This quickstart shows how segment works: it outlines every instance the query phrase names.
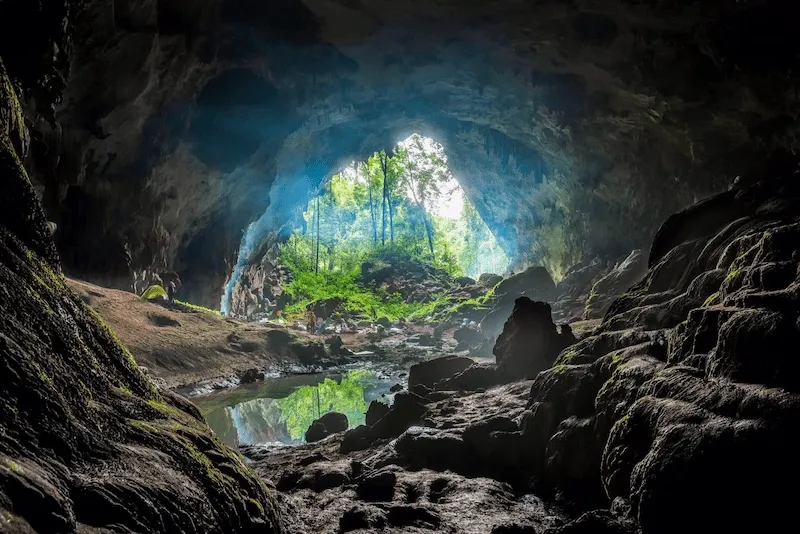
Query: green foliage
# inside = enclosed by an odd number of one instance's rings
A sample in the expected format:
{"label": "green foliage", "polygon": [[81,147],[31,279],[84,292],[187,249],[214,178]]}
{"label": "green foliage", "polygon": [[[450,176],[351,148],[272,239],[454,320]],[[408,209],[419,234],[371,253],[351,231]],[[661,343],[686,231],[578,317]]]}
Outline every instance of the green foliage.
{"label": "green foliage", "polygon": [[[340,382],[327,378],[320,384],[316,386],[303,386],[287,397],[277,401],[290,435],[294,440],[300,440],[313,421],[324,414],[333,411],[344,413],[351,424],[363,422],[365,413],[368,407],[364,395],[365,382],[375,376],[368,371],[358,370],[347,373]],[[317,408],[317,391],[319,395],[319,412]]]}
{"label": "green foliage", "polygon": [[[378,153],[332,177],[319,197],[311,201],[304,215],[304,227],[294,231],[281,247],[280,259],[293,273],[293,281],[285,288],[293,300],[286,310],[288,315],[303,313],[308,304],[321,299],[340,298],[345,300],[345,310],[361,315],[393,319],[423,317],[453,307],[455,303],[445,301],[441,295],[435,295],[430,303],[407,303],[398,295],[388,294],[380,288],[361,287],[357,282],[362,264],[367,261],[383,261],[395,264],[399,261],[416,260],[445,271],[452,277],[467,275],[475,277],[483,272],[503,272],[508,264],[508,259],[473,205],[465,198],[460,216],[442,216],[435,211],[459,192],[458,185],[448,169],[442,146],[415,135],[398,146],[393,155]],[[384,196],[384,162],[386,170],[386,192]]]}
{"label": "green foliage", "polygon": [[167,293],[165,289],[160,285],[152,285],[145,290],[141,296],[142,300],[154,300],[162,297],[166,297]]}

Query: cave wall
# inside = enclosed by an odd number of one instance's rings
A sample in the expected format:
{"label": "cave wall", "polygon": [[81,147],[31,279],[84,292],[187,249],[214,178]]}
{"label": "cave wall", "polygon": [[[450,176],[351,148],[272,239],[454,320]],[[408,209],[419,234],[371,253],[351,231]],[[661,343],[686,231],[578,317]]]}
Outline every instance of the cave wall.
{"label": "cave wall", "polygon": [[[298,0],[265,3],[248,0],[87,0],[75,16],[73,46],[59,55],[70,59],[63,102],[58,105],[54,127],[35,114],[35,99],[25,99],[34,139],[30,166],[49,218],[60,226],[56,239],[67,273],[124,288],[143,270],[177,269],[184,278],[184,297],[214,307],[237,258],[238,245],[247,226],[258,218],[268,236],[294,216],[323,181],[342,164],[390,145],[415,130],[443,142],[456,177],[518,266],[554,253],[551,233],[560,231],[578,252],[618,254],[649,243],[658,223],[669,213],[728,186],[734,176],[753,170],[764,154],[780,147],[796,148],[796,55],[790,51],[798,7],[766,1],[708,6],[697,3],[628,2],[622,0],[530,3],[511,0],[485,3]],[[11,65],[12,78],[25,70]]]}

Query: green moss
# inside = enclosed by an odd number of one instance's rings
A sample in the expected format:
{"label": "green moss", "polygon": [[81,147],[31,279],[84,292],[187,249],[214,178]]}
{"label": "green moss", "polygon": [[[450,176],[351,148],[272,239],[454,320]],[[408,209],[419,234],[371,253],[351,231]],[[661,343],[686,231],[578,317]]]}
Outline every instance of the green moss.
{"label": "green moss", "polygon": [[735,268],[727,272],[727,274],[725,280],[728,281],[739,275],[741,271],[739,268]]}
{"label": "green moss", "polygon": [[120,384],[118,388],[121,391],[126,395],[128,396],[132,396],[133,394],[130,388],[122,384]]}
{"label": "green moss", "polygon": [[12,460],[7,460],[4,462],[7,468],[17,473],[21,473],[23,470],[21,466]]}
{"label": "green moss", "polygon": [[154,434],[160,434],[161,430],[155,426],[149,423],[143,421],[132,419],[128,419],[127,422],[130,426],[138,430]]}
{"label": "green moss", "polygon": [[147,288],[141,296],[142,300],[153,300],[167,296],[166,290],[160,285],[155,284]]}
{"label": "green moss", "polygon": [[175,299],[174,303],[180,306],[190,309],[190,310],[203,312],[221,316],[223,314],[218,310],[214,310],[201,306],[182,301]]}
{"label": "green moss", "polygon": [[38,363],[32,360],[31,364],[35,367],[37,376],[42,382],[47,383],[51,383],[52,379]]}
{"label": "green moss", "polygon": [[199,467],[204,470],[208,478],[209,478],[215,482],[221,482],[224,475],[213,465],[208,457],[204,454],[188,439],[179,435],[173,435],[173,439],[185,449],[188,454]]}
{"label": "green moss", "polygon": [[703,304],[703,307],[709,307],[718,303],[719,303],[720,293],[721,292],[717,291],[709,296],[710,297],[706,298]]}

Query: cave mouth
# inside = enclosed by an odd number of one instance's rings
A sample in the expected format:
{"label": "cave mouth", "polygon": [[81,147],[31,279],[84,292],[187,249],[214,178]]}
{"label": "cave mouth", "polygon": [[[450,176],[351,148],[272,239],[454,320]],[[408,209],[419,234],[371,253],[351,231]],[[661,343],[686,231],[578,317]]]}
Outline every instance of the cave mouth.
{"label": "cave mouth", "polygon": [[[409,319],[430,320],[455,301],[454,290],[473,285],[482,274],[503,274],[508,270],[509,258],[449,168],[444,147],[433,139],[414,133],[387,150],[381,150],[360,161],[352,161],[323,181],[306,202],[298,202],[298,213],[282,226],[279,232],[269,231],[261,221],[252,223],[243,237],[238,262],[223,294],[221,310],[225,315],[249,319],[288,321],[305,325],[310,310],[321,320],[328,320],[336,309],[337,320],[369,321]],[[256,262],[262,267],[253,273]]]}

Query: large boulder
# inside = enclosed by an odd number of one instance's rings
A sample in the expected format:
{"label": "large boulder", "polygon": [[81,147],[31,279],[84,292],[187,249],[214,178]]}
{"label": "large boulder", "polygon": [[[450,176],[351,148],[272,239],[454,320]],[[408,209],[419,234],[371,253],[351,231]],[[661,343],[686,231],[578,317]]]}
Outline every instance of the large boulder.
{"label": "large boulder", "polygon": [[474,362],[471,358],[450,355],[413,365],[410,369],[408,385],[409,390],[413,390],[416,386],[421,385],[432,389],[438,381],[444,380],[457,374],[471,366]]}
{"label": "large boulder", "polygon": [[338,412],[328,412],[318,419],[314,420],[306,432],[305,437],[306,442],[310,443],[319,441],[330,435],[337,433],[346,431],[349,425],[348,420],[346,415]]}
{"label": "large boulder", "polygon": [[493,350],[500,372],[509,380],[535,377],[541,371],[551,366],[561,350],[575,342],[575,338],[567,325],[562,325],[560,331],[552,321],[550,305],[545,302],[536,302],[524,296],[515,300],[514,310],[505,325],[502,333],[498,338]]}
{"label": "large boulder", "polygon": [[495,287],[495,295],[491,302],[491,308],[485,315],[480,322],[481,329],[488,338],[493,339],[500,334],[506,320],[514,309],[514,303],[517,298],[524,296],[536,301],[553,302],[557,296],[556,286],[552,278],[545,268],[540,266],[533,266],[519,273],[512,275],[501,282]]}

